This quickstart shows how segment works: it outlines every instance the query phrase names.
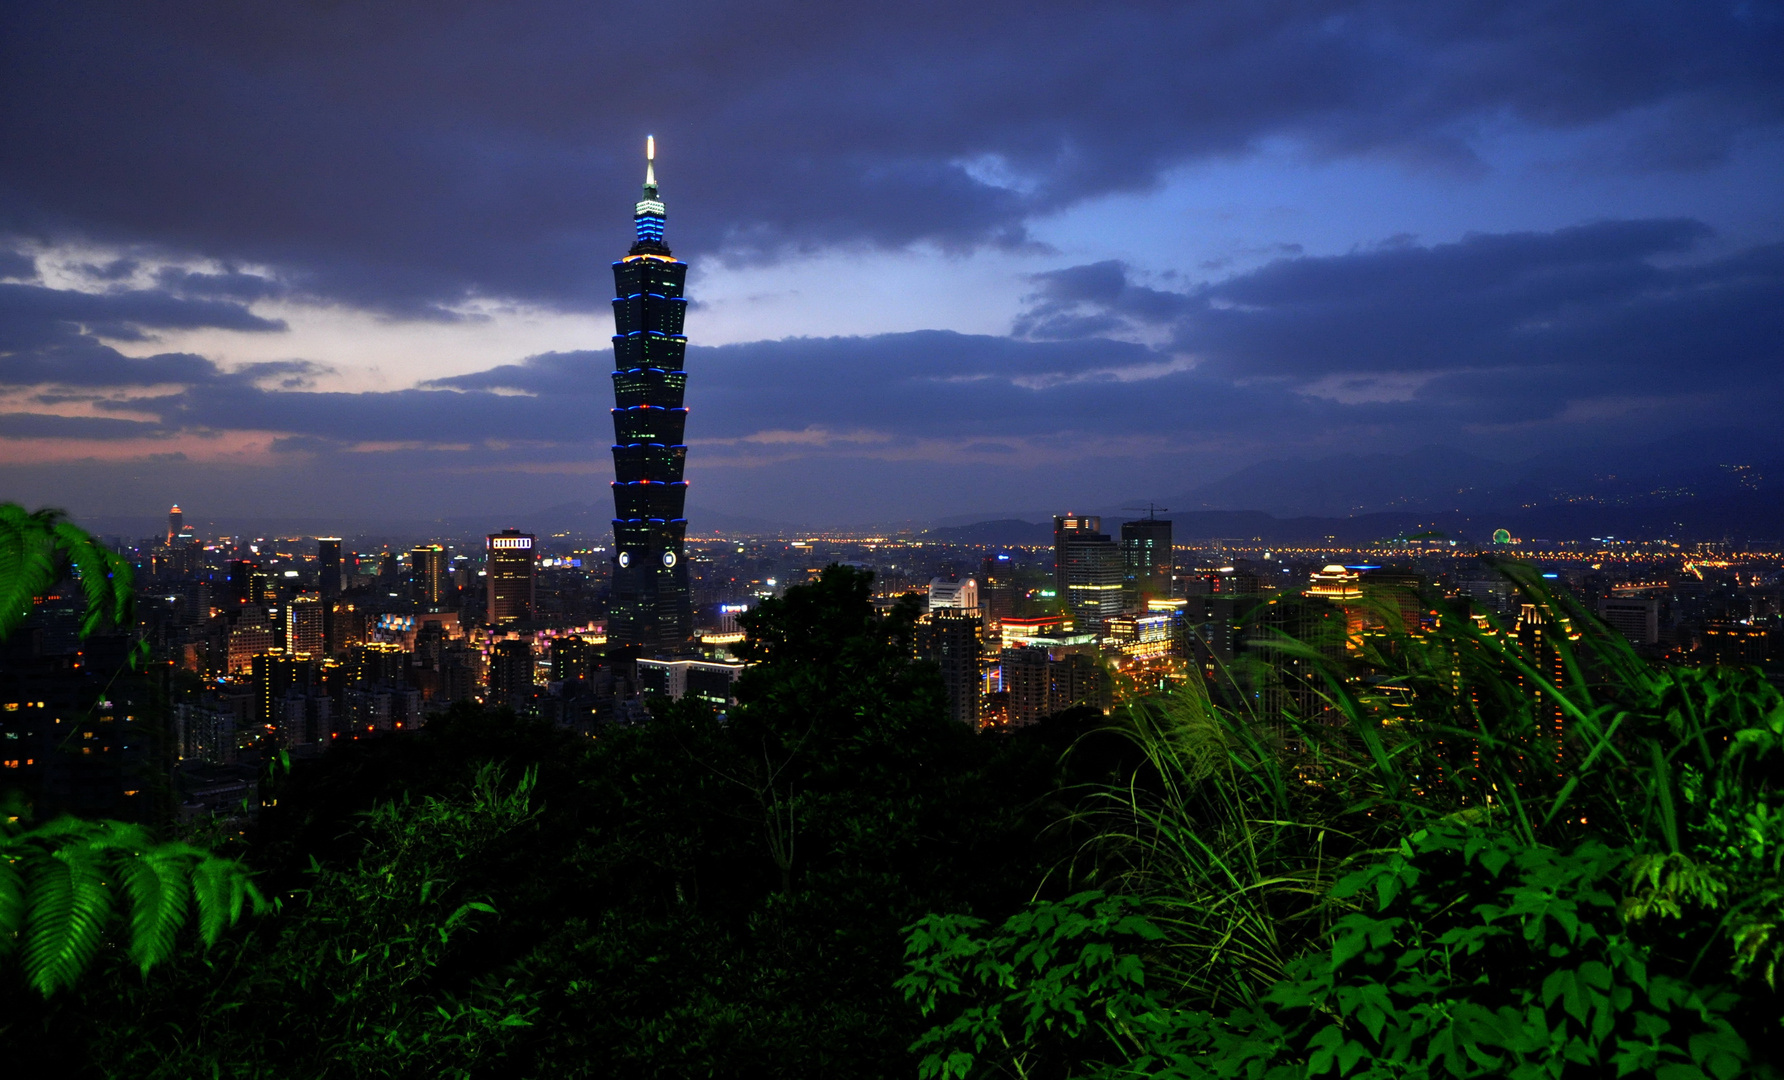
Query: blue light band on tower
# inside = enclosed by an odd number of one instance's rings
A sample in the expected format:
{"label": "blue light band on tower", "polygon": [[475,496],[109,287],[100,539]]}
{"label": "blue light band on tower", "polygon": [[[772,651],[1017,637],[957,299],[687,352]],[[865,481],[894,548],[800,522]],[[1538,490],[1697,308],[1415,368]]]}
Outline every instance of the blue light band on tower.
{"label": "blue light band on tower", "polygon": [[647,169],[642,198],[635,206],[636,241],[625,258],[614,264],[614,445],[615,550],[608,627],[608,645],[636,648],[641,656],[669,656],[688,650],[693,640],[691,595],[685,552],[685,384],[684,288],[687,268],[663,242],[665,214],[654,172],[654,137],[647,140]]}

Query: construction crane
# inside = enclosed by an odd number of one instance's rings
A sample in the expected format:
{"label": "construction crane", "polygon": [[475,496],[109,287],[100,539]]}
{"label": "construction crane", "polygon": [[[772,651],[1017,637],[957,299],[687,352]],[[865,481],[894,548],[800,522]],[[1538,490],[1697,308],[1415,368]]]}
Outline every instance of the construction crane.
{"label": "construction crane", "polygon": [[1122,507],[1121,509],[1125,511],[1144,511],[1147,515],[1146,520],[1156,520],[1156,514],[1162,512],[1168,512],[1169,508],[1155,505],[1150,502],[1144,506],[1134,506]]}

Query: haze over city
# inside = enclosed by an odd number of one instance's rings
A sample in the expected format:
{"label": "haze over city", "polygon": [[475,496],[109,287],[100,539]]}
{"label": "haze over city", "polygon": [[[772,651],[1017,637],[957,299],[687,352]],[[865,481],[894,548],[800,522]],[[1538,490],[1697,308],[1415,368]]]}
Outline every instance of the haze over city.
{"label": "haze over city", "polygon": [[[490,516],[486,528],[547,507],[608,502],[609,263],[626,246],[644,134],[655,134],[675,253],[689,263],[689,519],[808,527],[974,520],[1167,500],[1180,507],[1339,515],[1400,507],[1445,511],[1444,491],[1505,489],[1536,475],[1541,499],[1637,499],[1707,483],[1774,499],[1784,287],[1784,27],[1769,5],[906,5],[874,11],[820,4],[698,5],[13,6],[0,40],[0,480],[11,497],[89,517],[155,518],[176,500],[199,517],[357,522]],[[1362,473],[1368,490],[1330,497],[1333,483]],[[624,60],[649,55],[649,82]]]}

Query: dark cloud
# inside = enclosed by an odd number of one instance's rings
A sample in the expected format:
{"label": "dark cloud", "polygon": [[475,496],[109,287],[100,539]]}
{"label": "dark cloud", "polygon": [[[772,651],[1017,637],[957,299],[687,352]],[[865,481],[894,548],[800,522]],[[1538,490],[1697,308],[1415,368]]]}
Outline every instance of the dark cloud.
{"label": "dark cloud", "polygon": [[259,332],[285,330],[286,323],[254,316],[243,304],[211,300],[181,299],[153,289],[92,293],[22,284],[0,284],[0,349],[11,351],[44,345],[64,339],[72,331],[120,340],[144,340],[152,330],[210,327],[238,331]]}
{"label": "dark cloud", "polygon": [[[1689,220],[1605,223],[1542,234],[1490,235],[1430,247],[1402,244],[1335,257],[1282,259],[1248,273],[1179,293],[1138,284],[1120,263],[1101,263],[1040,275],[1017,338],[925,331],[854,338],[801,338],[689,349],[691,439],[732,447],[717,454],[856,452],[863,444],[967,453],[970,446],[1148,440],[1175,445],[1220,436],[1237,448],[1263,441],[1329,444],[1367,432],[1400,441],[1546,423],[1577,441],[1614,435],[1637,399],[1668,399],[1666,417],[1643,416],[1642,425],[1702,425],[1784,396],[1778,343],[1784,340],[1784,246],[1758,248],[1707,261],[1680,262],[1707,233]],[[316,365],[294,361],[221,372],[200,357],[169,355],[133,361],[88,341],[84,367],[42,359],[7,380],[100,386],[182,382],[184,391],[160,398],[100,401],[99,408],[153,412],[168,429],[249,429],[339,442],[416,442],[570,447],[580,454],[607,443],[611,359],[606,351],[554,352],[388,394],[315,391]],[[1152,345],[1107,336],[1112,330],[1158,339]]]}
{"label": "dark cloud", "polygon": [[16,412],[0,414],[0,438],[13,440],[43,438],[62,438],[88,440],[108,440],[150,437],[167,434],[166,429],[155,423],[103,417],[75,417],[45,414]]}
{"label": "dark cloud", "polygon": [[230,270],[219,273],[196,272],[177,267],[164,267],[155,274],[157,285],[171,294],[185,298],[233,301],[246,304],[259,300],[286,296],[291,292],[285,283],[267,277]]}
{"label": "dark cloud", "polygon": [[29,280],[35,278],[37,273],[35,259],[23,253],[0,248],[0,278],[9,279]]}
{"label": "dark cloud", "polygon": [[[851,499],[914,507],[1016,505],[1054,491],[1167,493],[1260,459],[1353,452],[1393,453],[1465,441],[1478,453],[1519,458],[1539,450],[1646,445],[1665,435],[1709,431],[1779,444],[1771,417],[1784,403],[1784,245],[1695,259],[1706,230],[1691,221],[1612,222],[1542,234],[1483,235],[1433,247],[1404,243],[1333,257],[1293,257],[1187,291],[1152,287],[1119,263],[1101,263],[1038,276],[1021,338],[928,331],[689,348],[690,476],[730,510],[805,520],[842,516]],[[341,393],[315,389],[322,368],[298,360],[225,371],[195,355],[128,359],[88,337],[8,357],[5,382],[75,385],[39,396],[153,420],[0,417],[10,437],[58,436],[99,441],[182,434],[270,432],[281,470],[331,478],[325,498],[356,498],[378,513],[400,479],[449,501],[477,490],[505,497],[573,489],[598,499],[608,476],[612,356],[606,351],[553,352],[391,393]],[[152,399],[128,394],[132,386],[180,384]],[[509,478],[509,488],[484,485],[491,474]]]}
{"label": "dark cloud", "polygon": [[[1326,155],[1378,154],[1471,168],[1471,139],[1482,126],[1557,129],[1617,120],[1632,134],[1607,168],[1697,167],[1784,117],[1784,22],[1775,6],[1740,3],[1497,2],[1038,3],[854,5],[799,0],[759,3],[427,3],[242,5],[214,0],[140,9],[102,3],[7,6],[0,32],[0,231],[54,240],[74,237],[276,268],[287,288],[408,313],[483,294],[585,307],[605,298],[604,267],[588,256],[623,243],[625,197],[638,181],[637,136],[649,129],[660,135],[673,241],[693,251],[759,257],[832,245],[1021,244],[1028,219],[1106,192],[1149,188],[1169,167],[1287,137]],[[248,299],[264,286],[219,274],[208,296]]]}
{"label": "dark cloud", "polygon": [[240,303],[178,298],[153,289],[92,293],[18,284],[0,284],[0,386],[128,386],[194,382],[221,377],[214,362],[193,354],[167,353],[138,358],[125,356],[99,338],[136,342],[153,340],[153,331],[210,327],[247,332],[284,331],[285,323],[256,316]]}
{"label": "dark cloud", "polygon": [[1507,423],[1561,414],[1587,400],[1657,396],[1778,396],[1784,335],[1784,245],[1764,246],[1705,261],[1678,262],[1709,234],[1695,221],[1607,222],[1546,233],[1483,235],[1432,247],[1397,245],[1342,256],[1288,259],[1186,292],[1161,292],[1133,282],[1124,267],[1107,262],[1043,275],[1017,330],[1036,336],[1068,336],[1081,327],[1169,335],[1171,350],[1196,359],[1199,373],[1229,379],[1275,378],[1285,384],[1349,398],[1401,394],[1423,406],[1462,410],[1478,424]]}
{"label": "dark cloud", "polygon": [[80,264],[78,268],[85,276],[103,281],[120,281],[134,275],[140,267],[140,262],[129,258],[117,258],[101,264],[89,263]]}

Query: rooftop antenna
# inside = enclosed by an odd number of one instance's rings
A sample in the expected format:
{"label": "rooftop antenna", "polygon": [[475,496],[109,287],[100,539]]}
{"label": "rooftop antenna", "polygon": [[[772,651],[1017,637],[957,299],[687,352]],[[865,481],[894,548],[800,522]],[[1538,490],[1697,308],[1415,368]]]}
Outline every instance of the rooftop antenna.
{"label": "rooftop antenna", "polygon": [[1121,508],[1125,511],[1142,511],[1146,512],[1147,516],[1145,520],[1156,520],[1156,514],[1163,512],[1168,512],[1169,508],[1155,505],[1149,501],[1145,506],[1130,506]]}

